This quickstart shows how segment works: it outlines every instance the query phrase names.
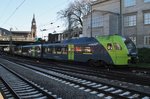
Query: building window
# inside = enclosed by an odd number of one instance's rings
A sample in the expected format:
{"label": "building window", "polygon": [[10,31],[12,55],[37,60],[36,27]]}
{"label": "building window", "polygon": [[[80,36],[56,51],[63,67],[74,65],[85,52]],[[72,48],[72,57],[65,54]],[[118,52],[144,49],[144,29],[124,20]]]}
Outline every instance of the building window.
{"label": "building window", "polygon": [[144,36],[144,45],[150,45],[150,36]]}
{"label": "building window", "polygon": [[103,16],[93,16],[92,20],[90,19],[88,26],[90,29],[91,25],[91,21],[92,21],[92,25],[93,29],[95,27],[102,27],[103,25]]}
{"label": "building window", "polygon": [[124,0],[124,6],[127,7],[133,6],[136,5],[136,0]]}
{"label": "building window", "polygon": [[136,46],[136,37],[132,36],[134,37],[129,37],[134,43]]}
{"label": "building window", "polygon": [[144,24],[150,24],[150,13],[145,13],[144,16]]}
{"label": "building window", "polygon": [[93,17],[92,23],[92,27],[99,27],[103,26],[103,16],[95,16],[97,17]]}
{"label": "building window", "polygon": [[129,16],[125,16],[124,19],[124,25],[127,26],[136,26],[136,15],[131,15]]}
{"label": "building window", "polygon": [[150,2],[150,0],[144,0],[145,3]]}

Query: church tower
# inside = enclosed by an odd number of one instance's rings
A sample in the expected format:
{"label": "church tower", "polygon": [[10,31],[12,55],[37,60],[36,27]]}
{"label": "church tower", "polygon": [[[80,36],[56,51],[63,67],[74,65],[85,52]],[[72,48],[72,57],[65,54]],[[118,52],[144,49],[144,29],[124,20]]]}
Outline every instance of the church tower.
{"label": "church tower", "polygon": [[37,29],[36,25],[35,16],[34,14],[33,17],[31,25],[31,33],[32,39],[35,39],[36,37],[36,27]]}

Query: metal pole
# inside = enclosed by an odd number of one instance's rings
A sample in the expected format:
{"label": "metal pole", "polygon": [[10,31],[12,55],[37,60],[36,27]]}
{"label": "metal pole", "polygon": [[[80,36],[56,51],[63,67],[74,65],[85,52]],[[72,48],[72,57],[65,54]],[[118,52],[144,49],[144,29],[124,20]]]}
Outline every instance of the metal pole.
{"label": "metal pole", "polygon": [[42,32],[42,41],[43,39],[43,30]]}
{"label": "metal pole", "polygon": [[[135,32],[136,38],[136,43],[135,41],[136,45],[135,43],[136,47],[138,47],[138,35],[137,26],[137,22],[136,24],[136,34]],[[136,15],[136,19],[137,21],[137,17]]]}
{"label": "metal pole", "polygon": [[90,31],[91,29],[90,33],[91,35],[90,36],[92,37],[92,4],[90,5],[91,9],[91,28]]}
{"label": "metal pole", "polygon": [[120,34],[123,35],[122,32],[123,34],[123,30],[122,27],[123,29],[122,25],[123,27],[122,22],[123,24],[122,19],[122,0],[120,0]]}
{"label": "metal pole", "polygon": [[10,45],[9,43],[9,47],[10,51],[9,49],[10,54],[12,54],[12,31],[11,33],[12,28],[10,28],[10,32],[9,39],[10,43],[9,41]]}

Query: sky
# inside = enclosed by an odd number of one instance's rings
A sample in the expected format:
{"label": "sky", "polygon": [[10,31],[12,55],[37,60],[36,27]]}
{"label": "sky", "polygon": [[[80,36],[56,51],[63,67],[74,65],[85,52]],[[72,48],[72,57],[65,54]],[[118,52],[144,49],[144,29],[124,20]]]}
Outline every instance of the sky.
{"label": "sky", "polygon": [[[48,33],[53,33],[55,30],[57,33],[61,33],[66,27],[63,20],[59,19],[57,12],[61,10],[63,10],[68,7],[68,4],[74,0],[0,0],[0,27],[5,29],[10,30],[10,28],[15,31],[30,31],[31,29],[31,23],[33,16],[34,13],[37,27],[37,36],[40,37],[46,38],[47,35],[48,37]],[[47,31],[40,31],[44,29],[47,29]],[[52,23],[54,24],[51,24]]]}

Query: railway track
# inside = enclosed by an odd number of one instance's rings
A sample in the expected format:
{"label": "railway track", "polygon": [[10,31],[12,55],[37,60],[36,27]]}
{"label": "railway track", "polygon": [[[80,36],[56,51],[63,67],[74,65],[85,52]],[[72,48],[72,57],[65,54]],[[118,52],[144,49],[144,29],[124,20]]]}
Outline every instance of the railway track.
{"label": "railway track", "polygon": [[[114,86],[110,84],[108,84],[101,82],[96,81],[86,78],[80,76],[76,76],[69,73],[69,69],[65,70],[53,68],[53,69],[49,67],[48,71],[44,69],[46,67],[42,65],[43,69],[37,69],[37,67],[33,66],[28,65],[23,63],[19,63],[19,64],[24,66],[33,70],[35,70],[35,72],[47,77],[48,77],[56,81],[58,81],[65,84],[79,89],[89,93],[92,94],[94,94],[102,98],[116,98],[120,99],[125,98],[133,98],[146,99],[150,99],[150,98],[149,94],[142,92],[137,91],[126,88],[123,88],[118,86]],[[85,74],[83,73],[77,73],[80,74]],[[37,66],[37,64],[33,64],[35,65]],[[16,63],[18,63],[17,61]],[[70,72],[72,72],[71,70]],[[90,73],[89,75],[91,75]]]}
{"label": "railway track", "polygon": [[9,99],[10,98],[19,99],[19,97],[13,90],[12,88],[11,90],[11,88],[7,82],[1,77],[0,78],[0,87],[1,91],[4,96],[4,98]]}
{"label": "railway track", "polygon": [[[37,62],[36,62],[25,60],[25,62],[22,61],[22,63],[18,62],[19,61],[15,59],[11,59],[15,62],[19,64],[26,63],[31,65],[35,65],[41,68],[47,69],[49,70],[53,70],[57,72],[61,71],[70,72],[81,74],[92,76],[100,77],[105,78],[117,80],[124,81],[131,83],[134,83],[139,85],[150,86],[150,76],[146,75],[141,75],[135,74],[131,72],[124,71],[120,71],[109,69],[102,69],[96,68],[86,67],[86,68],[82,66],[82,68],[77,66],[78,65],[73,66],[70,66],[66,65],[53,62],[51,62],[48,64],[43,63],[39,62],[38,61],[38,65]],[[52,65],[49,65],[50,64]]]}
{"label": "railway track", "polygon": [[35,83],[24,78],[18,74],[11,70],[1,65],[0,68],[3,69],[8,76],[4,78],[5,77],[1,77],[0,80],[0,88],[5,99],[34,99],[32,98],[41,99],[56,99],[58,98],[54,96],[56,95],[52,95],[51,92],[49,92],[36,84]]}
{"label": "railway track", "polygon": [[101,98],[113,98],[122,99],[133,98],[146,99],[150,99],[149,94],[144,93],[128,89],[115,86],[108,84],[103,83],[94,81],[89,79],[75,76],[67,74],[65,74],[61,73],[48,70],[48,71],[44,69],[39,69],[36,67],[31,66],[29,65],[25,65],[24,63],[24,66],[33,70],[37,73],[50,78],[54,80],[65,84],[79,89],[82,90],[86,91],[84,92],[89,92],[91,94],[95,94]]}

